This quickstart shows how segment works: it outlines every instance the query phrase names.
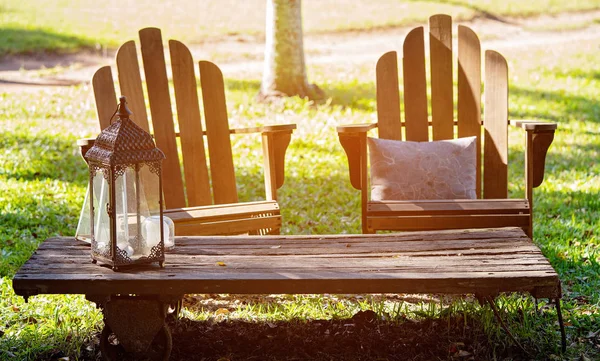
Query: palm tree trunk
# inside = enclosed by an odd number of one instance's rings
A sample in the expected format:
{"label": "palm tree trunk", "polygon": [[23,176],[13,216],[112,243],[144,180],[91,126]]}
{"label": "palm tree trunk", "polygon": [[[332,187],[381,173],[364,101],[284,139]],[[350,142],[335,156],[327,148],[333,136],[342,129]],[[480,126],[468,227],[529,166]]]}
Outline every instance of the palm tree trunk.
{"label": "palm tree trunk", "polygon": [[259,98],[264,99],[283,96],[295,96],[314,98],[322,96],[322,91],[317,87],[308,83],[304,57],[301,6],[301,0],[267,0],[265,57],[263,75]]}

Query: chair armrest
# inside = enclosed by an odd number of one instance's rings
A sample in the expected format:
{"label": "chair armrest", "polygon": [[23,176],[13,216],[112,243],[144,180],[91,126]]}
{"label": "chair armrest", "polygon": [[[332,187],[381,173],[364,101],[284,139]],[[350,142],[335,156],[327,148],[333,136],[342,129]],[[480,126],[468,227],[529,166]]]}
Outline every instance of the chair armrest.
{"label": "chair armrest", "polygon": [[377,123],[365,123],[363,124],[355,124],[341,125],[336,128],[338,135],[341,133],[365,133],[372,129],[376,128],[377,127]]}
{"label": "chair armrest", "polygon": [[254,133],[277,132],[281,132],[286,131],[291,133],[296,128],[296,124],[278,124],[276,125],[268,125],[256,127],[238,128],[234,129],[230,129],[230,134],[250,134]]}
{"label": "chair armrest", "polygon": [[251,128],[236,129],[232,130],[232,134],[257,133],[261,133],[262,137],[263,156],[264,166],[264,175],[266,195],[267,200],[277,200],[277,190],[283,185],[285,177],[285,154],[291,139],[291,135],[296,126],[295,124],[283,124],[281,125],[270,125]]}
{"label": "chair armrest", "polygon": [[528,120],[510,120],[510,125],[521,128],[527,131],[541,132],[552,131],[557,130],[557,124],[552,122],[543,122]]}
{"label": "chair armrest", "polygon": [[85,161],[85,153],[94,145],[96,138],[83,138],[77,140],[76,144],[79,146],[81,155],[84,159]]}
{"label": "chair armrest", "polygon": [[547,152],[554,138],[554,134],[557,127],[557,123],[547,122],[543,122],[523,120],[510,120],[510,124],[526,131],[526,148],[525,169],[527,189],[527,198],[532,200],[532,189],[540,186],[544,179],[545,161]]}
{"label": "chair armrest", "polygon": [[[267,125],[255,127],[251,127],[230,129],[230,134],[253,134],[260,133],[262,136],[264,165],[264,169],[266,196],[267,200],[276,200],[276,191],[284,184],[284,163],[285,153],[291,139],[291,134],[296,127],[296,124],[278,124],[274,125]],[[201,133],[206,136],[206,130]],[[178,132],[175,136],[179,136]]]}
{"label": "chair armrest", "polygon": [[366,163],[367,149],[366,140],[368,131],[377,127],[377,123],[371,124],[359,124],[341,125],[336,128],[340,142],[347,156],[348,162],[350,179],[352,186],[356,189],[361,190],[364,183],[366,186]]}

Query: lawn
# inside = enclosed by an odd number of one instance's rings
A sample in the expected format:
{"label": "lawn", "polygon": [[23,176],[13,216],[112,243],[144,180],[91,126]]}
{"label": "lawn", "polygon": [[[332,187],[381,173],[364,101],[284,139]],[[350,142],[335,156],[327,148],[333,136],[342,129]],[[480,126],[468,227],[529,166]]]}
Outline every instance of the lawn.
{"label": "lawn", "polygon": [[[115,47],[127,40],[135,38],[138,29],[149,26],[160,27],[168,37],[179,39],[187,43],[200,43],[228,36],[249,36],[264,37],[266,0],[183,0],[179,1],[127,0],[109,0],[101,2],[102,6],[95,0],[30,0],[24,1],[0,0],[0,54],[33,53],[43,51],[71,52],[83,48],[100,50]],[[432,0],[410,1],[386,0],[359,0],[346,3],[335,0],[303,1],[303,14],[304,28],[307,33],[335,32],[352,30],[385,28],[425,22],[432,13],[446,13],[457,19],[470,19],[474,17],[500,18],[506,16],[520,17],[569,11],[584,11],[600,8],[600,0],[563,1],[559,0],[492,0],[478,1],[466,0],[438,1]]]}
{"label": "lawn", "polygon": [[[600,359],[600,213],[600,103],[600,73],[597,68],[600,49],[595,39],[545,46],[503,50],[510,67],[510,117],[558,122],[559,128],[547,158],[545,183],[535,191],[534,239],[560,275],[563,285],[563,313],[567,326],[569,349],[561,356],[554,308],[543,307],[540,315],[535,314],[531,297],[517,295],[502,297],[499,305],[514,335],[536,359]],[[81,296],[35,296],[27,304],[11,290],[11,277],[47,236],[74,234],[86,184],[86,168],[75,145],[76,138],[97,135],[94,106],[88,86],[76,86],[28,92],[8,93],[0,90],[0,293],[0,359],[31,360],[81,356],[103,324],[101,314]],[[373,121],[375,109],[374,65],[368,62],[314,66],[307,58],[309,78],[323,88],[330,98],[321,105],[294,97],[274,106],[253,102],[259,86],[260,73],[225,79],[231,125],[294,122],[298,124],[286,157],[286,182],[279,194],[284,220],[282,234],[360,233],[360,194],[349,185],[345,156],[335,134],[335,125]],[[496,324],[489,308],[460,300],[429,301],[425,299],[398,302],[377,298],[291,296],[228,303],[217,310],[198,298],[188,297],[183,315],[191,319],[277,321],[348,318],[360,310],[370,309],[395,320],[447,319],[458,314],[482,326],[491,344],[487,354],[508,360],[511,341]],[[130,38],[143,23],[145,7],[126,25],[128,33],[112,33],[118,24],[111,16],[75,17],[70,25],[47,17],[20,17],[21,12],[37,13],[46,1],[0,2],[2,24],[12,21],[15,29],[29,29],[34,23],[66,38],[79,34],[76,39],[92,39],[112,46],[125,36]],[[259,138],[233,138],[240,200],[257,200],[263,192]],[[518,130],[510,130],[510,194],[515,197],[523,197],[523,134]],[[204,35],[217,36],[233,32],[260,33],[262,25],[232,21],[225,27],[203,25],[186,39],[193,41]],[[307,7],[319,2],[304,2],[308,32],[331,31],[358,27],[360,14],[349,15],[347,24],[338,13],[330,24],[312,22]],[[363,21],[369,27],[395,25],[378,18],[367,3]],[[477,5],[499,14],[514,14],[515,9],[490,0]],[[108,2],[102,12],[112,15],[123,9],[127,15],[131,10],[128,1]],[[87,1],[69,2],[71,11],[82,13]],[[537,1],[548,9],[559,9],[559,2]],[[592,2],[573,2],[582,8],[598,6]],[[89,19],[112,19],[103,26]],[[66,44],[65,50],[92,43]],[[324,1],[318,6],[333,7],[334,1]],[[457,6],[465,13],[474,9]],[[389,5],[393,2],[369,1]],[[256,9],[265,4],[258,0]],[[239,7],[241,2],[229,1]]]}

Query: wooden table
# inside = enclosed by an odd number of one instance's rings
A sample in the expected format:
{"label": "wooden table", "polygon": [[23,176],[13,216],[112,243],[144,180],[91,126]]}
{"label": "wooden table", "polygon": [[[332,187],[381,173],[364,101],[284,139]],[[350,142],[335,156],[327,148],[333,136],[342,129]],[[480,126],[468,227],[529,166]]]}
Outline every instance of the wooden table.
{"label": "wooden table", "polygon": [[[251,236],[229,236],[177,237],[175,250],[167,254],[165,268],[154,265],[123,269],[117,272],[91,263],[89,246],[72,238],[51,238],[45,241],[13,278],[13,286],[16,293],[26,297],[38,294],[54,293],[63,294],[84,294],[102,306],[108,322],[119,307],[108,307],[117,294],[156,299],[164,305],[189,293],[267,294],[278,293],[414,293],[475,294],[479,297],[494,297],[502,292],[527,292],[538,298],[561,299],[561,290],[559,277],[537,246],[518,228],[490,229],[437,231],[370,235]],[[164,307],[159,307],[159,319],[164,325]]]}

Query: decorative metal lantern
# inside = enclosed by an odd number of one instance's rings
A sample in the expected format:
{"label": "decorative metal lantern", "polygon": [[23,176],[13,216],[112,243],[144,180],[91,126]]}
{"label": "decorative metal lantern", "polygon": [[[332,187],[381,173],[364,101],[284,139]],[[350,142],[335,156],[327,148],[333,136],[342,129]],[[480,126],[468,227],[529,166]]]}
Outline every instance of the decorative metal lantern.
{"label": "decorative metal lantern", "polygon": [[116,113],[117,117],[116,121],[102,131],[84,157],[89,167],[89,199],[91,250],[91,256],[94,263],[98,262],[109,265],[115,270],[122,266],[158,262],[163,267],[164,257],[165,232],[169,232],[163,221],[161,168],[164,155],[162,151],[156,147],[151,135],[138,126],[129,118],[132,113],[127,107],[125,97],[121,97]]}

